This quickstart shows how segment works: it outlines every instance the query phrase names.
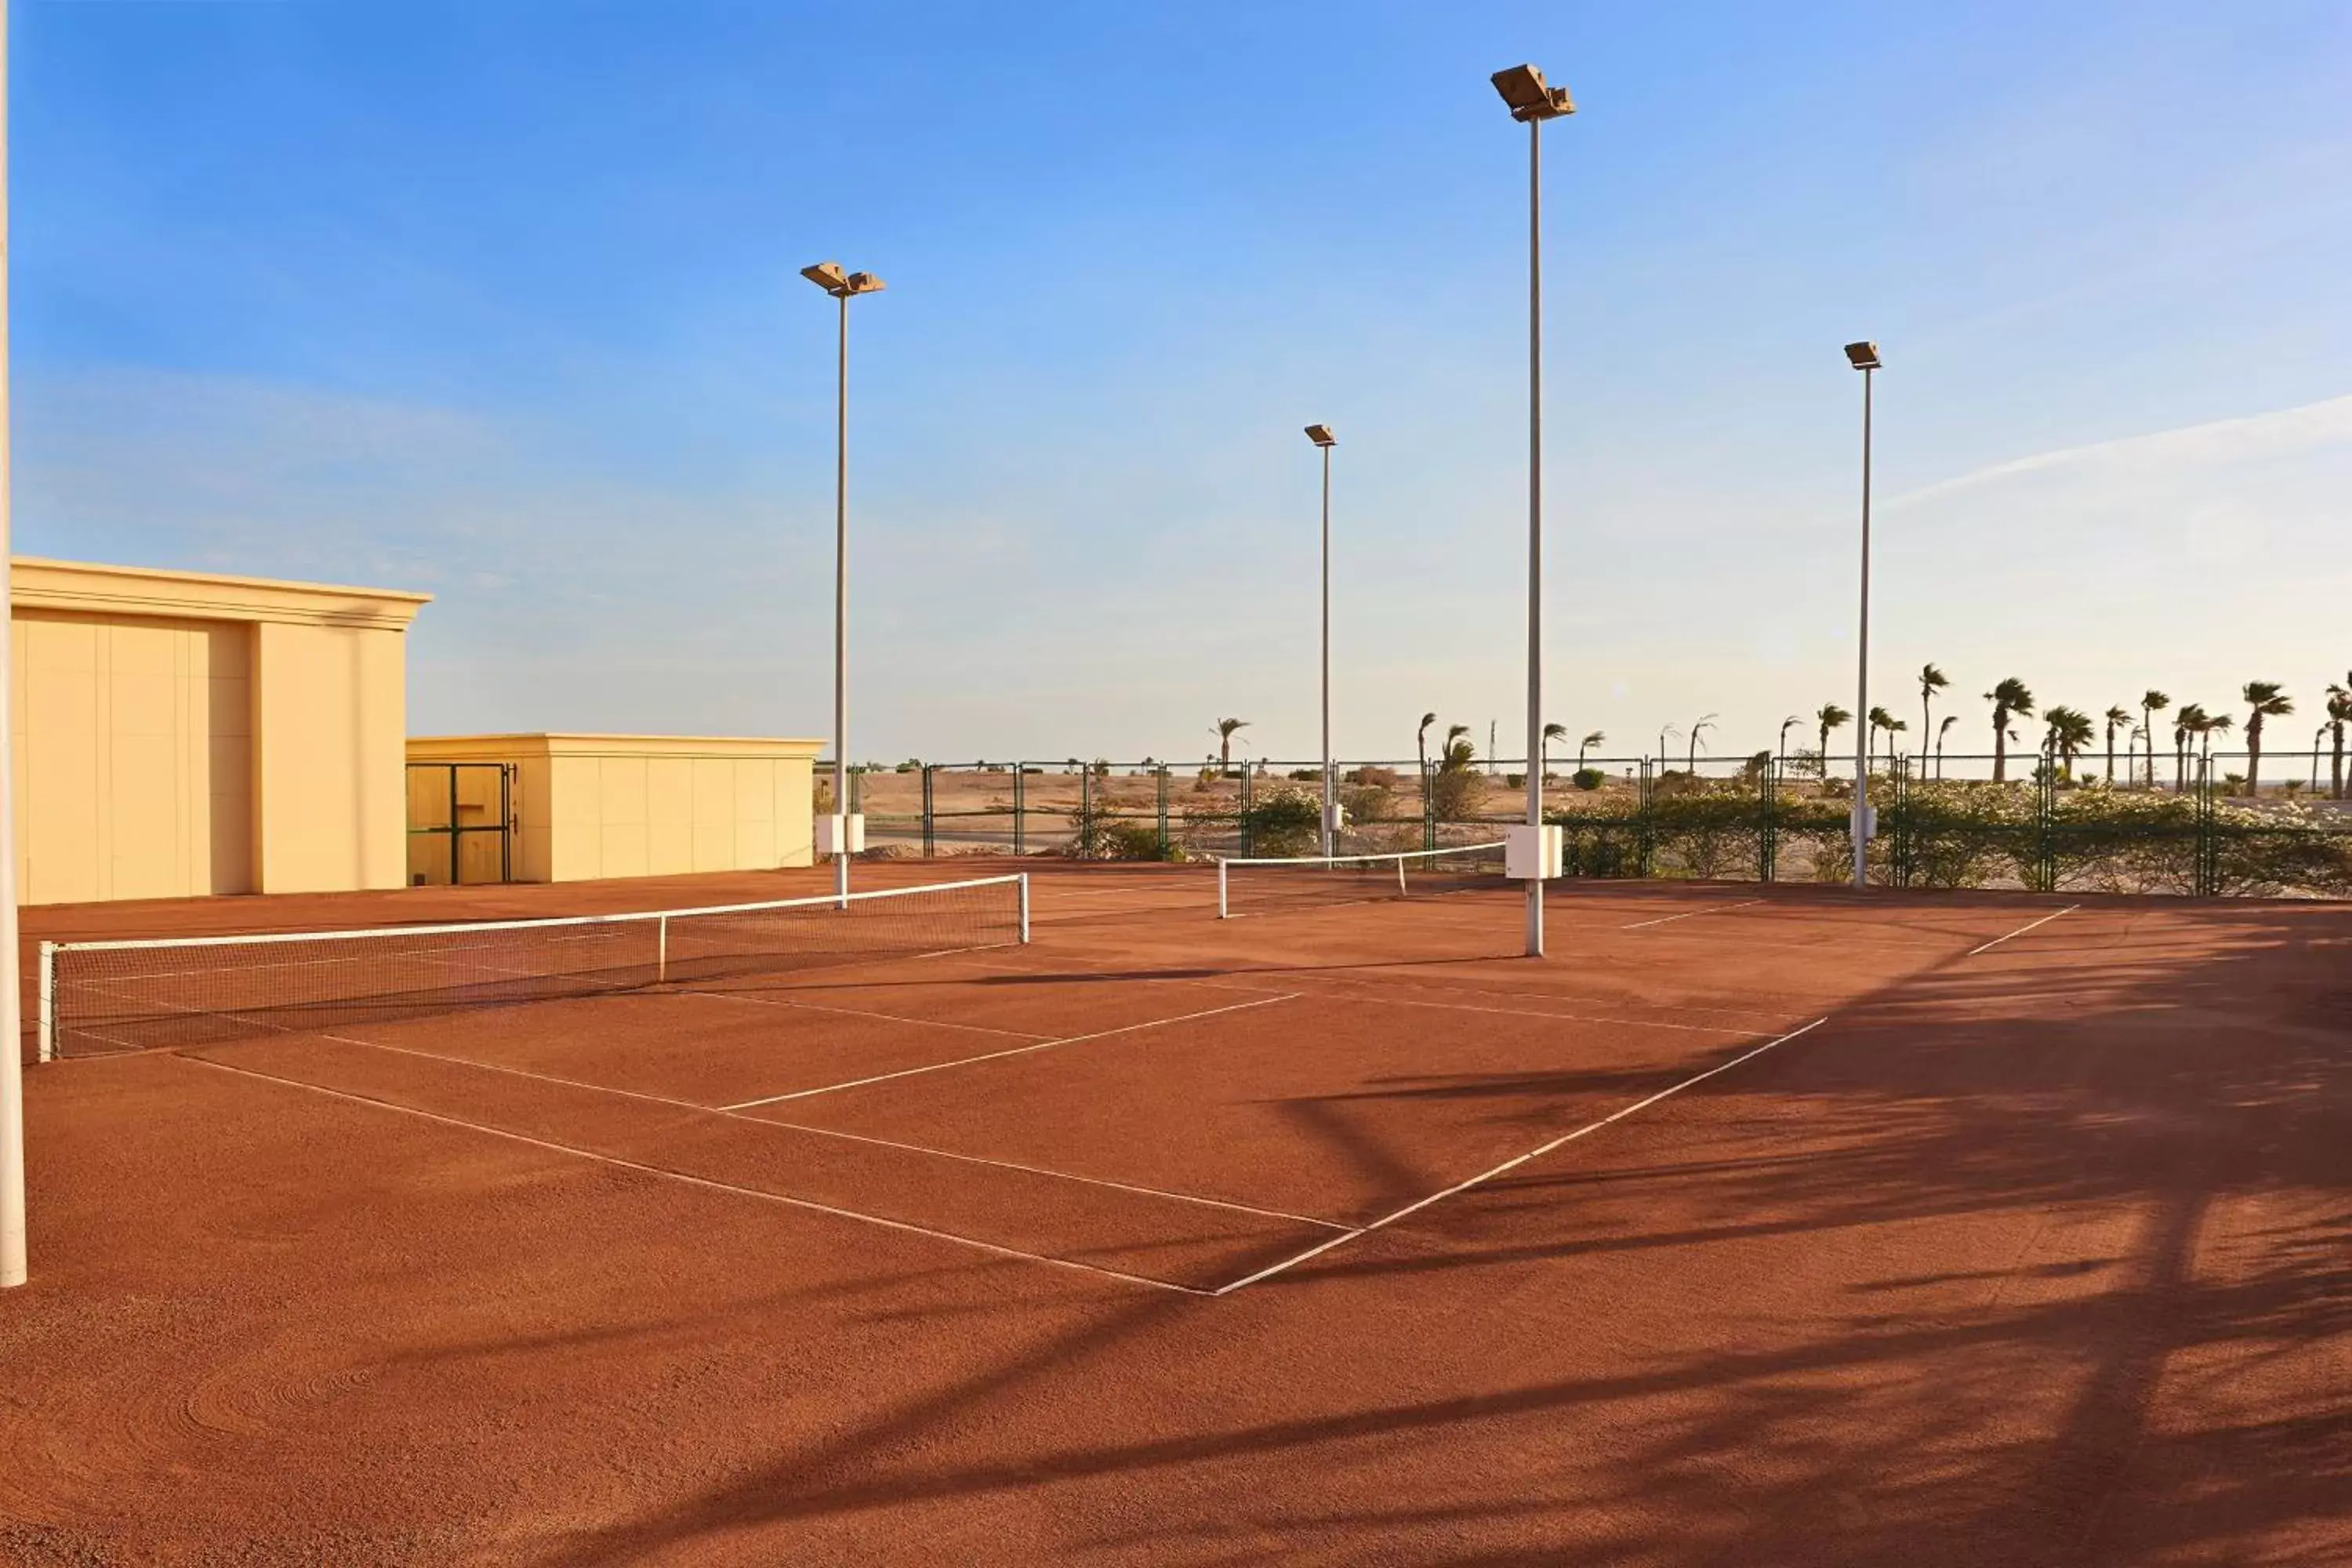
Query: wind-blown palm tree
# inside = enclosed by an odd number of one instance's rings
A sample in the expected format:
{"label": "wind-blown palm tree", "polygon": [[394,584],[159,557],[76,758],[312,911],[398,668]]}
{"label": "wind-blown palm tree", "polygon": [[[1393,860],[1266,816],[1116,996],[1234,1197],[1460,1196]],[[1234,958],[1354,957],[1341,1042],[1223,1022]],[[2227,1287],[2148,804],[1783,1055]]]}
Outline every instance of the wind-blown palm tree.
{"label": "wind-blown palm tree", "polygon": [[2330,727],[2329,722],[2324,721],[2315,728],[2312,753],[2312,764],[2308,788],[2315,795],[2317,791],[2319,762],[2323,745],[2326,740]]}
{"label": "wind-blown palm tree", "polygon": [[1539,745],[1539,762],[1538,775],[1539,781],[1549,777],[1549,743],[1555,739],[1565,741],[1568,732],[1563,725],[1554,722],[1544,725],[1541,731]]}
{"label": "wind-blown palm tree", "polygon": [[2187,763],[2191,747],[2191,738],[2202,735],[2210,722],[2209,715],[2200,703],[2183,703],[2175,712],[2174,735],[2176,752],[2176,793],[2187,787]]}
{"label": "wind-blown palm tree", "polygon": [[[1875,735],[1883,730],[1890,733],[1902,727],[1883,707],[1874,706],[1869,710],[1866,722],[1865,767],[1875,763]],[[1892,755],[1892,745],[1890,738],[1890,763]]]}
{"label": "wind-blown palm tree", "polygon": [[2143,731],[2148,748],[2147,784],[2153,790],[2156,784],[2153,746],[2156,731],[2153,722],[2153,714],[2167,709],[2171,700],[2168,694],[2159,689],[2150,689],[2144,692],[2140,704],[2143,716]]}
{"label": "wind-blown palm tree", "polygon": [[1843,725],[1851,720],[1852,715],[1833,701],[1822,706],[1814,716],[1819,727],[1819,747],[1818,755],[1825,792],[1828,782],[1827,741],[1832,731]]}
{"label": "wind-blown palm tree", "polygon": [[1425,739],[1428,729],[1436,721],[1437,716],[1434,712],[1424,712],[1416,731],[1416,746],[1421,775],[1425,780],[1428,773],[1428,765]]}
{"label": "wind-blown palm tree", "polygon": [[2012,717],[2030,717],[2034,713],[2035,700],[2030,689],[2017,678],[2005,678],[1984,699],[1993,704],[1994,752],[1995,762],[1993,778],[1996,783],[2005,782],[2006,744],[2011,736],[2009,725]]}
{"label": "wind-blown palm tree", "polygon": [[1777,750],[1779,754],[1781,766],[1785,769],[1787,753],[1787,737],[1790,728],[1802,722],[1801,716],[1790,715],[1784,720],[1780,727]]}
{"label": "wind-blown palm tree", "polygon": [[2252,681],[2243,686],[2242,697],[2249,708],[2248,721],[2244,731],[2250,755],[2246,788],[2249,797],[2258,795],[2262,739],[2266,717],[2291,715],[2294,710],[2292,700],[2284,694],[2278,682]]}
{"label": "wind-blown palm tree", "polygon": [[1689,752],[1685,769],[1696,778],[1696,753],[1701,743],[1700,736],[1704,731],[1715,728],[1716,714],[1708,713],[1696,721],[1688,732]]}
{"label": "wind-blown palm tree", "polygon": [[1579,741],[1578,768],[1580,772],[1584,769],[1587,752],[1605,742],[1606,736],[1601,731],[1596,730],[1586,734]]}
{"label": "wind-blown palm tree", "polygon": [[1937,730],[1935,741],[1935,771],[1937,779],[1940,781],[1942,777],[1942,763],[1946,735],[1950,728],[1958,721],[1958,714],[1948,714],[1940,723]]}
{"label": "wind-blown palm tree", "polygon": [[1221,773],[1230,770],[1230,751],[1234,737],[1239,730],[1248,726],[1249,721],[1236,718],[1220,718],[1213,728],[1220,740],[1219,758]]}
{"label": "wind-blown palm tree", "polygon": [[2331,685],[2327,689],[2326,711],[2332,731],[2331,797],[2339,800],[2346,798],[2345,752],[2347,724],[2352,722],[2352,671],[2347,671],[2346,685]]}
{"label": "wind-blown palm tree", "polygon": [[1681,731],[1669,724],[1662,726],[1659,736],[1658,756],[1661,772],[1665,772],[1664,766],[1665,759],[1669,754],[1667,743],[1670,738],[1680,738]]}
{"label": "wind-blown palm tree", "polygon": [[2064,776],[2072,780],[2074,762],[2095,737],[2095,723],[2087,714],[2065,705],[2053,705],[2042,715],[2045,724],[2045,747],[2059,763]]}
{"label": "wind-blown palm tree", "polygon": [[1947,688],[1949,684],[1948,679],[1933,662],[1924,665],[1918,677],[1922,703],[1922,732],[1923,740],[1932,729],[1931,701],[1935,693]]}
{"label": "wind-blown palm tree", "polygon": [[2103,716],[2105,727],[2106,780],[2111,787],[2116,781],[2114,741],[2117,726],[2129,726],[2132,722],[2130,711],[2118,705],[2110,707]]}

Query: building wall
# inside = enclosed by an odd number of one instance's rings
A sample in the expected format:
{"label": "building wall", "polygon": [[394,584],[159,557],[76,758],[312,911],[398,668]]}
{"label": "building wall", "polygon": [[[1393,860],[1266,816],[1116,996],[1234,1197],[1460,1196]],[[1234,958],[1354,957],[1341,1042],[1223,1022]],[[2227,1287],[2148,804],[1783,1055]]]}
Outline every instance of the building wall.
{"label": "building wall", "polygon": [[426,596],[374,590],[18,558],[12,563],[11,694],[19,898],[28,902],[396,887],[404,882],[404,629]]}
{"label": "building wall", "polygon": [[556,881],[809,865],[813,859],[810,776],[821,742],[810,740],[551,734],[416,738],[408,746],[412,761],[495,761],[517,765],[517,879]]}

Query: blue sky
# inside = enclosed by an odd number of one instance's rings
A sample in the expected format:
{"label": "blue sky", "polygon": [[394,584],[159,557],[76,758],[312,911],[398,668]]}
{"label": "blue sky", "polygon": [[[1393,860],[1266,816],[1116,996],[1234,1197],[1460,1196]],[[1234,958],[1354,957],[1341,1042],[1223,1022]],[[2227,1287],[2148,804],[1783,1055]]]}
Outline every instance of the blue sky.
{"label": "blue sky", "polygon": [[13,47],[16,542],[20,552],[430,590],[411,645],[411,727],[824,734],[829,726],[833,310],[795,271],[821,257],[878,271],[890,289],[852,308],[854,756],[1199,755],[1224,713],[1276,756],[1313,753],[1317,468],[1303,424],[1337,426],[1336,730],[1345,753],[1406,755],[1421,712],[1510,732],[1524,706],[1525,142],[1485,79],[1527,58],[1574,90],[1580,112],[1547,132],[1548,715],[1637,753],[1664,725],[1718,712],[1718,752],[1767,744],[1783,715],[1852,698],[1858,387],[1839,344],[1881,342],[1874,682],[1897,715],[1917,711],[1910,674],[1932,658],[1970,698],[1954,743],[1990,739],[1978,693],[2006,674],[2093,712],[2154,685],[2219,708],[2247,679],[2284,680],[2315,724],[2319,688],[2352,668],[2352,13],[2337,3],[2224,5],[800,7],[752,5],[16,3]]}

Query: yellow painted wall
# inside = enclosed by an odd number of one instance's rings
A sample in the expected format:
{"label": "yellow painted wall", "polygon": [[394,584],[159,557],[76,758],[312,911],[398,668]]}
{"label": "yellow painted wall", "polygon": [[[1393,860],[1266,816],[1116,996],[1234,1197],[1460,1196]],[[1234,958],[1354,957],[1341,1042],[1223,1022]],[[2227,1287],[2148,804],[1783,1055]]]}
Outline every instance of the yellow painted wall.
{"label": "yellow painted wall", "polygon": [[426,596],[376,590],[19,558],[12,562],[12,710],[20,898],[31,902],[401,886],[404,861],[402,757],[404,723],[404,632]]}
{"label": "yellow painted wall", "polygon": [[815,740],[556,734],[415,738],[408,743],[411,761],[492,761],[518,766],[516,875],[521,880],[555,881],[811,865],[814,858],[809,774],[822,743]]}

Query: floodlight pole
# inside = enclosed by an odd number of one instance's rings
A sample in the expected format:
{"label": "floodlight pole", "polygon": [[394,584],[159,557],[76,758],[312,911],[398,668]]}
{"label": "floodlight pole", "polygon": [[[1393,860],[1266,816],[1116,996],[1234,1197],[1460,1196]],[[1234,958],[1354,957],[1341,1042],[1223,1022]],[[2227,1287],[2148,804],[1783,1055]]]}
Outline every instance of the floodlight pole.
{"label": "floodlight pole", "polygon": [[[1528,595],[1527,756],[1531,764],[1541,744],[1542,677],[1541,656],[1542,584],[1542,535],[1540,153],[1541,116],[1529,116],[1529,489]],[[1544,952],[1543,880],[1539,876],[1528,880],[1526,910],[1526,956],[1541,957]],[[1543,822],[1540,773],[1530,764],[1527,777],[1528,824],[1539,833]]]}
{"label": "floodlight pole", "polygon": [[1853,850],[1852,885],[1857,892],[1867,890],[1867,845],[1871,825],[1868,797],[1868,748],[1870,733],[1868,691],[1870,597],[1873,395],[1876,363],[1860,365],[1864,379],[1861,520],[1862,523],[1856,720],[1857,732],[1855,786],[1850,818]]}
{"label": "floodlight pole", "polygon": [[28,1276],[17,895],[9,702],[13,672],[10,668],[13,618],[11,551],[7,274],[6,39],[8,15],[6,0],[0,0],[0,1288],[22,1286]]}
{"label": "floodlight pole", "polygon": [[1327,862],[1334,854],[1334,788],[1330,713],[1330,504],[1331,444],[1321,443],[1322,472],[1321,535],[1321,760],[1322,763],[1321,852]]}
{"label": "floodlight pole", "polygon": [[836,571],[835,616],[835,723],[834,814],[837,820],[835,842],[835,888],[841,909],[847,909],[850,886],[847,844],[849,808],[846,784],[846,623],[847,544],[845,498],[846,474],[846,334],[849,291],[845,288],[835,293],[838,307],[836,416]]}

